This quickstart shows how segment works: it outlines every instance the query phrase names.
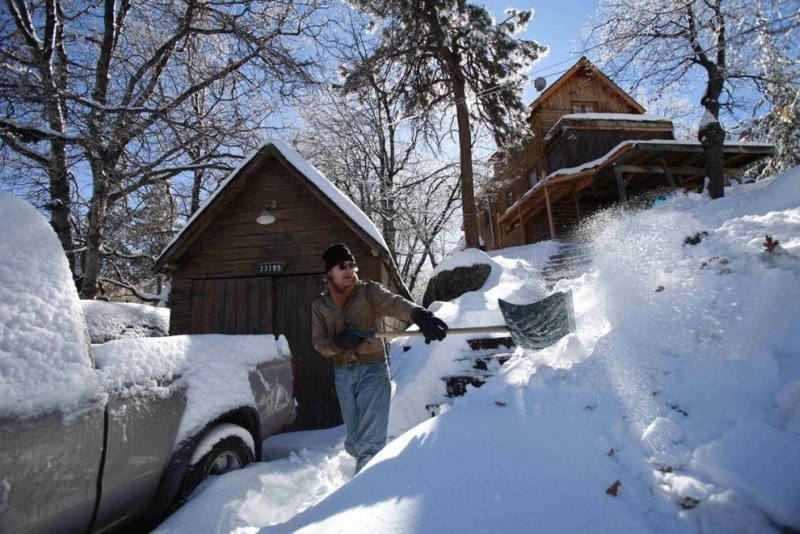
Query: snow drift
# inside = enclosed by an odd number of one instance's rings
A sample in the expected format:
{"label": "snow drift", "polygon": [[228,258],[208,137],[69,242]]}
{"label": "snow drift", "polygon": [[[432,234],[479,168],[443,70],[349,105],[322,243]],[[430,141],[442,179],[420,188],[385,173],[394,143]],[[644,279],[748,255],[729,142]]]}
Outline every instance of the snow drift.
{"label": "snow drift", "polygon": [[31,204],[0,191],[0,223],[3,233],[0,239],[0,347],[0,415],[25,414],[33,416],[60,406],[67,414],[84,400],[100,393],[99,384],[93,370],[83,313],[75,286],[58,238],[44,217]]}

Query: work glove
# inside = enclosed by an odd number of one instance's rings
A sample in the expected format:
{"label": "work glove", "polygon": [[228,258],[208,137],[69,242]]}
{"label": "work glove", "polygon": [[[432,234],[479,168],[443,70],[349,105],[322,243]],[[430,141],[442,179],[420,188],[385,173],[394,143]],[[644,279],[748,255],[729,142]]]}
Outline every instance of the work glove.
{"label": "work glove", "polygon": [[425,338],[425,343],[428,344],[433,340],[440,341],[445,338],[448,327],[445,323],[431,312],[423,308],[415,308],[411,315],[411,319],[419,328]]}
{"label": "work glove", "polygon": [[346,330],[334,336],[334,344],[339,348],[343,350],[355,350],[365,339],[354,334],[350,330]]}

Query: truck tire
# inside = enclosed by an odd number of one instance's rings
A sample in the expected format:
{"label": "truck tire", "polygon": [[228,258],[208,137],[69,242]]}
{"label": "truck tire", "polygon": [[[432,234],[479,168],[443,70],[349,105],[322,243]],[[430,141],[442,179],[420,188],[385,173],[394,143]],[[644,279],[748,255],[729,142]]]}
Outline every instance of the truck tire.
{"label": "truck tire", "polygon": [[[183,504],[197,487],[209,476],[222,474],[242,468],[254,461],[254,452],[251,446],[239,435],[231,434],[217,441],[209,451],[204,454],[198,461],[189,467],[184,477],[176,500],[178,505]],[[244,428],[238,427],[243,432],[247,432]]]}

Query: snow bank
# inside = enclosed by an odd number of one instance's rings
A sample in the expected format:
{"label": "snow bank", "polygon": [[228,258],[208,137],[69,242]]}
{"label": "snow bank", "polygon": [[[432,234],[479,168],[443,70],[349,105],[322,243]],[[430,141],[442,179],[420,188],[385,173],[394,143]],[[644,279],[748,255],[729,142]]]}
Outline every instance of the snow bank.
{"label": "snow bank", "polygon": [[92,300],[81,300],[92,344],[100,344],[114,339],[167,336],[169,332],[170,308],[160,308],[149,305],[130,303],[111,302]]}
{"label": "snow bank", "polygon": [[694,468],[707,474],[715,484],[735,487],[751,499],[779,524],[796,526],[800,524],[800,443],[800,435],[780,430],[759,421],[746,420],[735,423],[721,438],[700,447],[695,451],[692,463]]}
{"label": "snow bank", "polygon": [[168,388],[188,386],[187,403],[176,440],[176,446],[200,429],[208,420],[240,406],[256,406],[249,380],[249,372],[262,362],[290,357],[288,342],[282,335],[276,340],[273,335],[233,336],[218,334],[208,334],[117,340],[93,346],[98,368],[102,371],[107,388],[122,389],[129,388],[132,393],[141,388],[148,388],[166,395]]}
{"label": "snow bank", "polygon": [[[800,220],[800,169],[768,182],[730,188],[725,199],[712,201],[701,195],[678,195],[647,211],[610,211],[598,217],[584,230],[593,240],[593,267],[584,277],[561,281],[554,289],[574,291],[578,332],[553,347],[535,352],[518,349],[498,375],[432,420],[417,407],[437,391],[455,355],[465,349],[456,338],[428,347],[416,343],[408,352],[392,351],[396,387],[390,424],[397,437],[353,481],[274,531],[331,531],[366,532],[378,525],[385,532],[500,530],[518,532],[535,527],[547,532],[596,530],[673,532],[701,530],[767,532],[776,524],[797,528],[798,477],[797,386],[800,374]],[[534,300],[541,289],[535,268],[514,248],[491,255],[503,274],[493,275],[483,302],[469,294],[451,303],[441,303],[440,311],[449,323],[470,315],[492,317],[491,300],[499,295]],[[780,262],[762,248],[766,233],[781,241],[785,254]],[[702,236],[698,244],[685,244],[686,237]],[[617,480],[616,497],[609,493]]]}
{"label": "snow bank", "polygon": [[59,406],[68,413],[82,401],[100,392],[91,361],[82,310],[66,259],[57,237],[45,218],[30,205],[0,191],[0,416],[10,415],[33,416]]}

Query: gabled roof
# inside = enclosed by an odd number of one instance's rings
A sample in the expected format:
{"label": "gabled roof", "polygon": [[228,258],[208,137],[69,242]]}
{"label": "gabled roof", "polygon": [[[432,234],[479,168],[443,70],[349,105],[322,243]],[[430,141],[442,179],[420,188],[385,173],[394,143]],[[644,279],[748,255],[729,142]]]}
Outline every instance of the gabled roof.
{"label": "gabled roof", "polygon": [[263,163],[275,158],[308,187],[311,192],[332,210],[358,235],[382,256],[393,262],[386,243],[381,233],[367,215],[323,175],[294,150],[280,140],[269,140],[245,158],[228,176],[194,214],[190,218],[181,230],[162,251],[155,263],[154,271],[158,272],[169,260],[182,254],[209,224],[214,214],[218,213],[243,186],[248,176]]}
{"label": "gabled roof", "polygon": [[604,83],[615,93],[630,105],[636,109],[641,113],[645,113],[645,108],[640,105],[629,95],[604,74],[604,73],[585,57],[581,57],[572,67],[551,85],[535,100],[530,105],[531,114],[547,100],[551,97],[571,78],[585,69],[589,69]]}

